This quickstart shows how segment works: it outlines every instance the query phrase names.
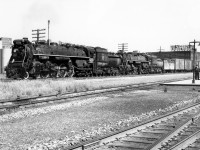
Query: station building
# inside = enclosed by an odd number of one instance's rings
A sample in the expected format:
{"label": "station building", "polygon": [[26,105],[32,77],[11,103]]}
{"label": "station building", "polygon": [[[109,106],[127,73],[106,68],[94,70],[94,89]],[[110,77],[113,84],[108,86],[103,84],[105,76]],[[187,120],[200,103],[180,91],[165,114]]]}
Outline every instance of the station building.
{"label": "station building", "polygon": [[0,74],[5,73],[5,70],[4,70],[7,65],[9,60],[11,56],[11,52],[12,40],[11,38],[4,37],[0,37]]}

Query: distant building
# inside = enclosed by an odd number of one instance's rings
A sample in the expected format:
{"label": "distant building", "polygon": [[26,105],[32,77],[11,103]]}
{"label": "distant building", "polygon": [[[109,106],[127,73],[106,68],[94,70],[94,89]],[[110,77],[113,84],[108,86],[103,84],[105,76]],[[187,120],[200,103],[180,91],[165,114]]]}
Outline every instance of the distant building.
{"label": "distant building", "polygon": [[188,46],[190,45],[172,45],[170,47],[172,52],[173,51],[192,51],[194,47],[193,45]]}
{"label": "distant building", "polygon": [[[171,51],[166,51],[152,52],[148,52],[148,54],[157,56],[159,58],[163,60],[170,59],[174,60],[175,59],[184,59],[184,61],[188,61],[189,60],[193,62],[193,58],[194,50],[193,52],[194,46],[184,45],[172,45],[171,47]],[[200,68],[200,52],[196,52],[195,57],[195,62]]]}
{"label": "distant building", "polygon": [[148,54],[151,54],[157,56],[158,58],[165,59],[176,59],[174,58],[183,59],[188,59],[192,60],[193,58],[193,53],[190,51],[160,51],[162,52],[158,51],[160,52],[148,52]]}
{"label": "distant building", "polygon": [[2,47],[3,49],[8,48],[10,48],[12,45],[12,38],[0,37],[0,41],[2,42]]}
{"label": "distant building", "polygon": [[12,39],[11,38],[1,37],[0,38],[0,73],[5,73],[4,68],[5,70],[6,65],[7,65],[11,55],[11,54]]}

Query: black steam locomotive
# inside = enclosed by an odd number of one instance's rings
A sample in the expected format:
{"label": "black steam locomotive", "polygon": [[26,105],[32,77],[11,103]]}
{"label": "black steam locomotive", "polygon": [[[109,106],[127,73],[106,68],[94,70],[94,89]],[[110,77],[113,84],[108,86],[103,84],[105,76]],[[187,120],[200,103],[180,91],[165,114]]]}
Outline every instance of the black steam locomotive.
{"label": "black steam locomotive", "polygon": [[26,39],[13,40],[12,54],[8,64],[6,68],[6,74],[7,78],[12,78],[16,79],[19,78],[26,79],[30,77],[35,78],[46,78],[50,77],[53,78],[62,77],[85,76],[98,76],[109,75],[132,74],[155,73],[159,73],[163,71],[163,65],[159,59],[153,56],[148,55],[135,52],[123,53],[125,52],[120,51],[117,53],[113,53],[109,52],[105,49],[100,47],[92,47],[80,45],[76,45],[67,43],[58,45],[57,43],[52,43],[51,42],[49,46],[45,41],[41,41],[36,43],[32,43]]}

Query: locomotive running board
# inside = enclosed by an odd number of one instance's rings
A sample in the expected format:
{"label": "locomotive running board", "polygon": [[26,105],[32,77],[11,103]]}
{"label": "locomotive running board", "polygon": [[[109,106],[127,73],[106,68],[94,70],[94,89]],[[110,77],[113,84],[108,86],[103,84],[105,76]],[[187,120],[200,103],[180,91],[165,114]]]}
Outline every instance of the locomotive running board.
{"label": "locomotive running board", "polygon": [[44,54],[34,54],[32,55],[39,56],[43,56],[56,57],[61,57],[70,58],[68,59],[73,58],[77,58],[88,59],[91,57],[77,56],[72,56],[58,55]]}

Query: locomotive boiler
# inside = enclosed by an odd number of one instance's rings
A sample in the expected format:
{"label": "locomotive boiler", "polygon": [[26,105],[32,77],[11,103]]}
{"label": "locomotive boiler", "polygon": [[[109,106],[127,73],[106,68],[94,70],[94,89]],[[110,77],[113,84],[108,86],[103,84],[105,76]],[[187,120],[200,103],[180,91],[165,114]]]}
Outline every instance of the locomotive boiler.
{"label": "locomotive boiler", "polygon": [[52,43],[48,45],[44,42],[33,44],[26,39],[22,39],[13,41],[12,54],[7,67],[6,68],[6,74],[8,78],[22,78],[26,79],[30,77],[36,78],[41,77],[45,78],[48,77],[71,77],[75,74],[75,68],[77,69],[76,70],[80,70],[84,68],[90,68],[91,64],[90,53],[91,55],[90,50],[82,46],[68,44],[60,45],[55,44],[57,43]]}

